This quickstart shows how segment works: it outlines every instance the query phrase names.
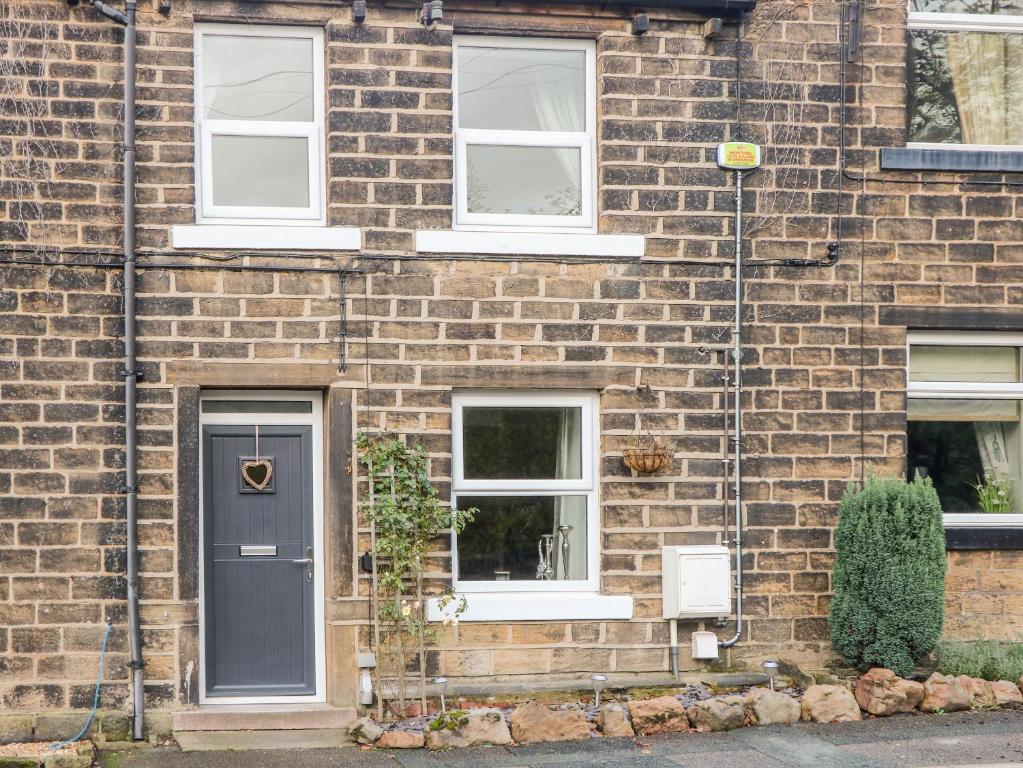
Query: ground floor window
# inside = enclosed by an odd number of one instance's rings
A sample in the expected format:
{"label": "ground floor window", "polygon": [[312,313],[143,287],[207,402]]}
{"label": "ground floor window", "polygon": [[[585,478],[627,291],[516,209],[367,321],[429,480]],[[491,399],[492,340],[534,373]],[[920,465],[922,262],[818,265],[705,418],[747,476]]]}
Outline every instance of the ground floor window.
{"label": "ground floor window", "polygon": [[1023,345],[1023,336],[1002,334],[948,333],[910,334],[909,344],[907,476],[923,475],[932,479],[946,515],[946,525],[987,525],[1023,524],[1023,479],[1020,466],[1023,453],[1023,432],[1020,428],[1023,387],[1020,350]]}
{"label": "ground floor window", "polygon": [[597,590],[597,396],[588,393],[457,393],[453,399],[453,434],[452,503],[463,509],[476,508],[475,518],[452,542],[455,589],[468,592]]}

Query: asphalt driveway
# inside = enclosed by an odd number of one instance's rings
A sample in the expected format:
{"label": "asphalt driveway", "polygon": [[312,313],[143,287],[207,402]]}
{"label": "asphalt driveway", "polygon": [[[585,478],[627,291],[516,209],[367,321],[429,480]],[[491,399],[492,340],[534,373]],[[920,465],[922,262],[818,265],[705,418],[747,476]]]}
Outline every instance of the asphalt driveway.
{"label": "asphalt driveway", "polygon": [[922,768],[962,766],[1023,766],[1023,710],[999,710],[941,715],[906,715],[846,724],[819,725],[803,724],[792,727],[745,728],[726,733],[678,735],[629,739],[594,739],[583,742],[471,749],[434,754],[425,751],[389,752],[353,748],[308,750],[183,753],[173,749],[153,749],[112,759],[106,765],[129,768],[396,768],[594,768],[609,766],[636,768]]}

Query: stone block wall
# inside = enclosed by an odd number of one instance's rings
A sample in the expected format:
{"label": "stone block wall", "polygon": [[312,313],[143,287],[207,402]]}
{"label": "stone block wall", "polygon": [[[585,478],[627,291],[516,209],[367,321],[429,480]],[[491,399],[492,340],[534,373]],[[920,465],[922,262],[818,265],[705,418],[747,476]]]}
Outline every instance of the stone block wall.
{"label": "stone block wall", "polygon": [[[735,28],[705,40],[701,17],[664,11],[644,37],[634,37],[623,14],[586,8],[446,3],[446,22],[430,32],[415,22],[415,8],[373,6],[364,26],[353,25],[345,5],[216,2],[176,3],[169,19],[143,4],[139,40],[139,304],[142,590],[149,697],[156,708],[194,704],[198,604],[187,585],[195,566],[183,544],[194,521],[183,517],[178,424],[182,387],[204,383],[185,371],[232,370],[217,386],[258,386],[290,369],[293,383],[354,389],[358,429],[397,432],[428,449],[434,478],[445,495],[450,478],[450,393],[458,385],[501,381],[512,387],[579,386],[601,391],[601,589],[637,600],[634,621],[461,625],[443,632],[430,669],[467,679],[666,670],[667,625],[660,618],[660,545],[719,542],[724,507],[721,366],[715,352],[732,339],[731,179],[713,165],[713,144],[736,134]],[[950,328],[1011,328],[1023,298],[1021,197],[1013,187],[970,185],[977,177],[895,175],[877,169],[878,149],[904,142],[904,10],[886,5],[866,8],[862,65],[849,65],[847,176],[839,169],[841,110],[838,4],[765,1],[746,25],[741,53],[744,134],[765,145],[765,168],[749,177],[745,201],[750,259],[822,259],[841,234],[841,261],[830,267],[749,266],[746,272],[746,628],[728,662],[739,664],[771,653],[819,667],[829,659],[826,621],[837,501],[864,469],[901,473],[905,448],[905,331],[940,316]],[[105,619],[116,622],[105,702],[125,700],[120,293],[117,269],[7,264],[20,259],[116,263],[120,234],[120,31],[84,7],[51,0],[24,0],[3,6],[0,100],[0,466],[0,703],[25,711],[87,705]],[[414,252],[413,231],[451,225],[451,32],[591,37],[597,41],[599,230],[646,235],[643,261],[422,256]],[[170,246],[169,226],[194,221],[192,24],[194,20],[316,24],[326,27],[328,223],[363,228],[363,252],[241,255],[227,267]],[[985,629],[984,605],[1018,616],[1012,552],[952,555],[949,632],[968,637]],[[364,519],[344,563],[350,578],[331,593],[326,620],[343,638],[366,626],[368,586],[350,556],[368,549]],[[636,477],[621,464],[621,451],[636,434],[664,436],[675,451],[671,467],[652,477]],[[345,283],[345,335],[337,276],[287,271],[298,264],[359,268]],[[431,575],[434,588],[445,583],[449,553],[437,551]]]}

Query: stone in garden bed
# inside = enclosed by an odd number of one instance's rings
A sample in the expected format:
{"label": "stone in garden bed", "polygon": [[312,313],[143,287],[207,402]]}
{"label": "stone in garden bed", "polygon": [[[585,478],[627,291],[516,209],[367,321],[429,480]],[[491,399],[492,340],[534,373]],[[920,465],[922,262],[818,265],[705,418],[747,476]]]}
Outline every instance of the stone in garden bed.
{"label": "stone in garden bed", "polygon": [[640,735],[648,735],[690,731],[689,721],[685,708],[677,697],[671,696],[664,696],[656,698],[632,701],[627,704],[635,732]]}
{"label": "stone in garden bed", "polygon": [[695,703],[686,710],[691,726],[698,732],[711,732],[731,730],[742,726],[745,718],[745,699],[738,695],[728,695],[709,699]]}
{"label": "stone in garden bed", "polygon": [[421,733],[415,733],[407,731],[395,730],[384,732],[376,742],[376,747],[384,749],[416,749],[424,747],[425,743],[425,736]]}
{"label": "stone in garden bed", "polygon": [[438,716],[429,726],[425,735],[426,746],[430,749],[443,749],[485,745],[507,745],[512,743],[511,733],[500,709],[493,708],[466,710],[452,710]]}
{"label": "stone in garden bed", "polygon": [[861,719],[860,708],[852,694],[846,687],[838,685],[813,685],[808,688],[804,694],[801,705],[803,718],[818,723],[847,722]]}
{"label": "stone in garden bed", "polygon": [[801,716],[801,709],[799,700],[783,693],[764,688],[754,688],[749,691],[746,698],[746,703],[752,725],[771,725],[778,724],[791,725],[799,721]]}
{"label": "stone in garden bed", "polygon": [[633,737],[635,733],[627,711],[626,707],[618,703],[609,703],[602,707],[597,716],[597,728],[607,737]]}
{"label": "stone in garden bed", "polygon": [[349,729],[349,737],[353,739],[359,744],[368,745],[375,743],[384,733],[383,729],[373,720],[370,717],[366,716],[355,721]]}
{"label": "stone in garden bed", "polygon": [[855,698],[860,708],[873,715],[880,717],[913,711],[919,706],[924,696],[924,686],[920,683],[900,678],[891,670],[884,668],[873,668],[859,678],[854,692]]}
{"label": "stone in garden bed", "polygon": [[951,712],[970,710],[970,700],[969,695],[960,682],[956,678],[935,672],[925,681],[924,686],[925,695],[920,707],[924,712],[934,712],[938,711]]}
{"label": "stone in garden bed", "polygon": [[587,739],[590,735],[590,725],[582,711],[575,709],[550,709],[541,702],[533,701],[517,707],[510,716],[512,738],[518,743],[548,742]]}
{"label": "stone in garden bed", "polygon": [[1002,706],[1010,704],[1023,704],[1023,695],[1018,686],[1010,681],[1004,680],[992,682],[992,689],[998,705]]}
{"label": "stone in garden bed", "polygon": [[991,682],[983,679],[970,677],[963,675],[957,675],[956,679],[966,692],[968,699],[971,708],[992,708],[998,705],[997,700]]}

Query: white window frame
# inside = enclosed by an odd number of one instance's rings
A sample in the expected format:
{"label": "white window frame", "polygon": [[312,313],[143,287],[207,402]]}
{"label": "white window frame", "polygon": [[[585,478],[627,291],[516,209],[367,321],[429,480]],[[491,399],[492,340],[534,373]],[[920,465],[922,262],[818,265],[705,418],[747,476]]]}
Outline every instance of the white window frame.
{"label": "white window frame", "polygon": [[[453,585],[457,593],[539,593],[550,594],[584,592],[595,593],[599,585],[599,529],[598,482],[599,445],[598,428],[598,399],[596,394],[561,392],[516,392],[496,391],[484,393],[455,393],[452,398],[452,504],[457,507],[461,495],[525,496],[543,494],[585,496],[587,505],[587,578],[583,580],[517,581],[500,582],[463,580],[458,577],[458,562],[457,535],[451,534]],[[559,480],[465,480],[463,473],[463,409],[467,407],[577,407],[581,409],[582,478]]]}
{"label": "white window frame", "polygon": [[[978,32],[1023,34],[1023,15],[975,14],[912,11],[912,0],[908,0],[907,31],[968,32]],[[907,147],[919,149],[948,149],[968,151],[1023,151],[1023,145],[999,145],[929,142],[907,142]]]}
{"label": "white window frame", "polygon": [[[194,98],[196,142],[195,162],[196,220],[199,224],[293,225],[320,226],[325,225],[324,122],[325,83],[324,78],[324,31],[318,28],[243,24],[204,23],[196,26],[194,34]],[[218,36],[309,39],[313,46],[313,122],[280,121],[208,120],[203,117],[203,37]],[[219,206],[213,204],[212,171],[212,135],[306,138],[309,149],[308,190],[310,205],[306,208],[257,206]]]}
{"label": "white window frame", "polygon": [[[1019,400],[1023,409],[1023,383],[953,382],[914,382],[910,380],[909,367],[911,347],[927,345],[942,346],[1006,346],[1023,348],[1023,333],[997,332],[948,332],[916,331],[907,333],[906,356],[907,363],[906,372],[907,398],[946,399],[996,399]],[[947,513],[942,516],[945,528],[978,527],[1023,527],[1023,513],[1001,514],[973,513]]]}
{"label": "white window frame", "polygon": [[[457,230],[496,231],[525,230],[532,232],[561,233],[596,232],[596,83],[595,44],[592,40],[455,35],[453,49],[453,83],[454,167],[455,206],[453,227]],[[586,123],[584,132],[556,132],[479,129],[463,129],[459,127],[458,84],[459,54],[461,47],[473,47],[536,49],[583,51],[586,56],[585,90],[586,108]],[[466,148],[470,144],[514,146],[567,147],[580,149],[581,185],[581,214],[576,216],[474,213],[468,212]]]}

